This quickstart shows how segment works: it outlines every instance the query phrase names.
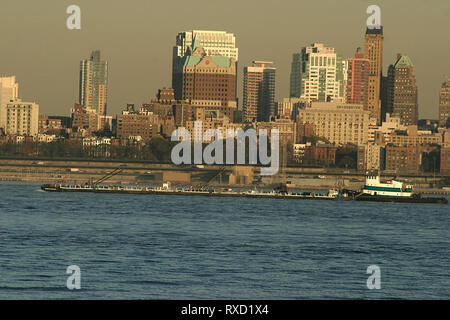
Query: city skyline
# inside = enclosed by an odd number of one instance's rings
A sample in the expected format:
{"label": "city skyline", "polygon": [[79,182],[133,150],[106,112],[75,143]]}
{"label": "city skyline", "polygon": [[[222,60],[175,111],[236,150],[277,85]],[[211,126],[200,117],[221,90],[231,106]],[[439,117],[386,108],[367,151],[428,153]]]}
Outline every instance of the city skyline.
{"label": "city skyline", "polygon": [[[89,52],[98,49],[111,66],[108,114],[116,114],[129,102],[139,104],[151,100],[158,88],[171,86],[171,52],[176,34],[182,31],[195,29],[222,30],[235,34],[239,55],[238,86],[239,106],[242,106],[242,87],[243,67],[256,59],[273,60],[277,66],[277,83],[276,97],[278,101],[289,96],[289,74],[292,53],[314,42],[321,42],[333,48],[345,58],[351,58],[356,48],[364,46],[365,21],[368,15],[364,12],[369,2],[363,1],[347,7],[343,12],[327,1],[332,19],[320,19],[319,15],[312,14],[304,19],[289,20],[275,29],[264,25],[264,18],[257,19],[255,26],[245,29],[235,18],[224,21],[228,8],[224,8],[220,19],[212,19],[213,14],[203,16],[196,11],[194,22],[166,24],[167,28],[143,28],[138,32],[151,38],[155,33],[160,41],[150,48],[134,37],[123,37],[129,31],[136,31],[140,26],[127,24],[129,8],[122,15],[124,23],[119,23],[121,30],[111,24],[112,18],[121,8],[121,4],[110,4],[109,15],[103,14],[104,28],[94,23],[94,15],[99,13],[98,5],[80,1],[83,16],[81,31],[68,31],[63,24],[68,16],[64,14],[65,3],[59,8],[45,3],[34,13],[37,18],[48,15],[52,17],[33,30],[27,22],[6,33],[6,40],[12,34],[16,45],[0,52],[0,60],[9,61],[1,71],[3,75],[15,75],[21,86],[20,96],[25,100],[33,100],[40,104],[42,113],[67,115],[70,108],[77,99],[77,62]],[[439,107],[439,90],[444,78],[444,73],[448,73],[448,43],[432,41],[434,39],[445,39],[444,27],[438,27],[444,23],[449,7],[443,0],[441,6],[427,7],[428,11],[421,11],[426,15],[434,14],[432,23],[423,26],[419,20],[414,23],[409,23],[412,18],[417,17],[421,4],[416,1],[408,1],[408,8],[401,8],[400,4],[392,4],[380,0],[384,30],[383,75],[387,75],[387,66],[395,62],[396,53],[401,52],[411,57],[414,62],[419,91],[419,117],[437,119]],[[236,15],[248,13],[249,9],[261,11],[266,19],[269,14],[267,3],[263,2],[257,9],[242,3]],[[40,37],[41,42],[31,46],[35,32],[42,32],[45,28],[58,37]],[[4,17],[2,13],[19,9],[11,4],[5,4],[0,16],[4,22],[3,29],[9,30],[8,15]],[[275,11],[290,16],[291,4],[282,3]],[[434,59],[428,59],[429,55],[421,52],[428,52],[427,41],[432,42]],[[316,5],[302,2],[291,7],[305,9]],[[324,28],[305,28],[311,19]],[[404,24],[396,22],[395,15],[402,13]],[[298,37],[293,41],[291,25],[297,29]],[[144,52],[130,50],[141,44]],[[422,46],[416,46],[417,37],[421,39]],[[404,14],[405,10],[412,10],[412,16]],[[62,43],[60,47],[53,44],[56,39]],[[154,7],[163,8],[165,4],[157,3]],[[142,2],[142,7],[149,9],[150,5]],[[129,13],[133,16],[140,14],[135,10]],[[331,23],[336,23],[337,27],[329,28]],[[118,41],[110,41],[113,34]],[[426,38],[426,32],[435,36]],[[30,50],[18,50],[22,47]],[[283,36],[275,37],[282,32]],[[160,19],[152,15],[155,20]]]}

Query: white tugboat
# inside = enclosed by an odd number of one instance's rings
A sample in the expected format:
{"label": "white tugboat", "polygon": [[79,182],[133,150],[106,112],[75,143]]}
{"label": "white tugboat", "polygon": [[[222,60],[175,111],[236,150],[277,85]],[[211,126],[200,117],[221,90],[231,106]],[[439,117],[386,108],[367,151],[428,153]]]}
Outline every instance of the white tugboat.
{"label": "white tugboat", "polygon": [[404,197],[408,198],[413,196],[413,189],[412,185],[408,185],[403,182],[396,179],[389,180],[385,181],[380,181],[380,176],[376,175],[366,175],[365,184],[361,193],[373,196],[390,197]]}

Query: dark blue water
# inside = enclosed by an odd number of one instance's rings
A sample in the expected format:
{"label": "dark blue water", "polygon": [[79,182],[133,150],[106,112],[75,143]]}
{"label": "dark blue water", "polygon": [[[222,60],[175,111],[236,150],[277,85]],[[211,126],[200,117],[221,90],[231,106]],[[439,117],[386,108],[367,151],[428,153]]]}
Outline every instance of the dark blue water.
{"label": "dark blue water", "polygon": [[[61,193],[47,193],[39,191],[39,185],[3,183],[0,187],[0,299],[278,299],[333,299],[337,298],[388,299],[394,298],[417,299],[450,299],[450,205],[315,201],[307,200],[250,199],[168,196]],[[68,290],[66,269],[70,264],[81,267],[81,290]],[[381,290],[368,290],[366,284],[368,266],[374,264],[381,268]]]}

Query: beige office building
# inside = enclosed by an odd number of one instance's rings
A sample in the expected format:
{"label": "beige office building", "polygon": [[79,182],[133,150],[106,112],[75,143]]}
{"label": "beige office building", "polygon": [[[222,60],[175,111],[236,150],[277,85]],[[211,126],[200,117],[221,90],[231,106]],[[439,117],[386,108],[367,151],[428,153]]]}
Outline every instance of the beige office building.
{"label": "beige office building", "polygon": [[18,99],[18,89],[19,85],[16,81],[16,76],[10,76],[8,77],[0,77],[0,128],[6,128],[6,108],[7,104],[14,100]]}
{"label": "beige office building", "polygon": [[418,125],[409,125],[405,132],[399,131],[390,134],[386,142],[398,146],[414,146],[421,145],[434,144],[441,145],[443,142],[443,135],[440,133],[433,133],[427,130],[418,130]]}
{"label": "beige office building", "polygon": [[399,130],[403,131],[407,131],[407,126],[402,125],[400,117],[396,116],[392,116],[387,112],[385,121],[382,122],[381,125],[377,125],[376,119],[372,118],[369,125],[369,131],[368,142],[373,143],[375,142],[380,144],[384,144],[390,141],[390,135]]}
{"label": "beige office building", "polygon": [[16,99],[6,105],[6,120],[5,131],[7,135],[38,136],[39,110],[39,105],[33,102],[24,102],[20,99]]}
{"label": "beige office building", "polygon": [[304,109],[300,109],[298,116],[304,124],[315,124],[315,136],[326,138],[330,143],[341,144],[346,144],[351,143],[357,145],[365,144],[368,140],[368,131],[370,112],[364,110],[361,104],[328,103],[320,102],[312,102],[311,106]]}

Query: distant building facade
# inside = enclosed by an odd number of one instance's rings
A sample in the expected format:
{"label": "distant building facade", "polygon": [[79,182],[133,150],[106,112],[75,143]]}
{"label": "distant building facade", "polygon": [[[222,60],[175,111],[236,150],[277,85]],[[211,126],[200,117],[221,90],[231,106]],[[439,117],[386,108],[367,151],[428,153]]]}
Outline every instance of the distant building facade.
{"label": "distant building facade", "polygon": [[172,79],[175,99],[189,103],[194,105],[219,109],[227,109],[227,112],[233,114],[232,119],[234,118],[234,111],[237,107],[237,94],[236,90],[237,80],[237,63],[235,59],[224,56],[209,56],[204,48],[200,47],[198,39],[194,39],[192,45],[188,47],[183,57],[174,57],[173,75]]}
{"label": "distant building facade", "polygon": [[333,145],[327,144],[320,144],[314,145],[310,142],[303,144],[293,144],[293,158],[297,163],[320,164],[330,165],[335,164],[336,160],[336,152],[337,148]]}
{"label": "distant building facade", "polygon": [[358,151],[358,170],[361,171],[373,170],[374,171],[381,171],[385,169],[385,148],[378,144],[373,143],[369,143],[364,145],[359,146]]}
{"label": "distant building facade", "polygon": [[112,116],[108,116],[99,114],[93,109],[86,109],[83,105],[79,104],[75,104],[71,111],[71,120],[72,128],[77,130],[84,129],[91,133],[95,131],[98,131],[107,129],[112,130]]}
{"label": "distant building facade", "polygon": [[101,60],[100,51],[93,51],[89,59],[82,60],[80,63],[79,96],[79,104],[82,104],[87,110],[95,110],[95,112],[101,115],[106,115],[107,109],[108,83],[108,63]]}
{"label": "distant building facade", "polygon": [[386,145],[386,171],[390,172],[394,174],[415,174],[419,172],[421,167],[422,161],[422,146],[402,146]]}
{"label": "distant building facade", "polygon": [[20,99],[16,99],[6,105],[6,121],[5,132],[7,135],[38,136],[39,112],[39,105],[33,102],[24,102]]}
{"label": "distant building facade", "polygon": [[444,140],[442,145],[441,148],[440,157],[441,155],[440,162],[440,172],[444,174],[450,174],[450,129],[447,129],[444,133]]}
{"label": "distant building facade", "polygon": [[175,99],[180,100],[192,99],[197,100],[220,100],[236,104],[236,99],[238,48],[236,48],[236,40],[234,34],[223,31],[195,30],[178,33],[176,40],[176,44],[173,49],[172,74],[172,88],[174,89]]}
{"label": "distant building facade", "polygon": [[446,148],[441,148],[440,159],[440,172],[443,174],[450,174],[450,147]]}
{"label": "distant building facade", "polygon": [[271,130],[277,129],[279,133],[279,139],[280,145],[292,144],[296,144],[296,123],[287,117],[272,117],[271,121],[263,122],[257,122],[255,126],[256,131],[259,132],[259,130],[263,129],[267,130],[267,134],[270,141],[271,135]]}
{"label": "distant building facade", "polygon": [[397,60],[394,64],[389,66],[388,75],[387,93],[388,95],[387,99],[388,107],[387,105],[388,112],[392,112],[393,115],[400,117],[402,125],[416,125],[418,122],[418,92],[413,64],[408,56],[399,54],[397,56]]}
{"label": "distant building facade", "polygon": [[442,127],[449,125],[450,111],[450,79],[448,79],[442,84],[439,95],[439,125]]}
{"label": "distant building facade", "polygon": [[368,110],[368,88],[369,66],[370,62],[369,59],[365,58],[364,53],[358,48],[355,54],[354,58],[344,59],[344,69],[345,91],[345,99],[346,103],[355,104],[363,104],[364,110]]}
{"label": "distant building facade", "polygon": [[310,102],[306,99],[296,98],[290,97],[292,98],[283,98],[283,100],[277,103],[277,115],[279,116],[288,117],[295,121],[297,120],[298,110],[301,108],[305,108],[306,106],[310,106]]}
{"label": "distant building facade", "polygon": [[45,115],[39,115],[39,122],[38,129],[39,133],[44,133],[50,130],[60,130],[63,128],[61,119],[52,119]]}
{"label": "distant building facade", "polygon": [[394,132],[399,131],[407,131],[407,126],[402,125],[399,117],[394,117],[390,115],[392,114],[386,113],[386,119],[380,124],[382,125],[377,125],[376,120],[374,123],[372,122],[369,123],[369,130],[368,143],[373,143],[384,144],[389,143],[390,137]]}
{"label": "distant building facade", "polygon": [[432,133],[431,131],[423,130],[418,130],[417,125],[411,125],[404,131],[397,130],[389,135],[385,143],[390,143],[394,145],[401,146],[412,146],[432,144],[441,145],[443,141],[443,135],[440,133]]}
{"label": "distant building facade", "polygon": [[368,131],[370,112],[363,110],[363,106],[359,104],[331,103],[312,102],[311,107],[307,107],[299,110],[298,118],[305,124],[314,124],[315,136],[325,138],[331,143],[340,144],[344,145],[350,143],[357,145],[363,144],[368,141]]}
{"label": "distant building facade", "polygon": [[371,29],[367,28],[365,36],[365,56],[369,61],[368,91],[367,110],[371,112],[370,117],[377,119],[377,124],[381,123],[381,87],[382,73],[383,51],[383,42],[384,38],[383,33],[383,27]]}
{"label": "distant building facade", "polygon": [[7,104],[14,100],[18,99],[18,93],[19,85],[16,80],[16,76],[10,76],[6,77],[0,77],[0,128],[6,129],[7,115]]}
{"label": "distant building facade", "polygon": [[250,122],[259,121],[268,121],[270,117],[276,114],[275,91],[275,83],[276,69],[273,65],[273,62],[263,61],[254,61],[252,66],[248,66],[244,68],[243,91],[243,109],[244,121]]}
{"label": "distant building facade", "polygon": [[318,101],[322,102],[333,101],[343,101],[344,97],[344,90],[343,69],[342,58],[336,52],[334,48],[326,47],[321,43],[315,43],[310,46],[304,47],[300,53],[295,53],[291,64],[290,87],[290,97],[294,97],[306,99],[310,101]]}
{"label": "distant building facade", "polygon": [[211,56],[222,56],[232,58],[237,62],[239,58],[238,48],[236,46],[236,39],[234,34],[224,31],[202,30],[192,30],[178,33],[176,40],[176,44],[173,49],[173,57],[183,57],[188,49],[195,40],[205,51],[206,55]]}
{"label": "distant building facade", "polygon": [[143,107],[140,111],[136,111],[133,104],[128,104],[126,109],[122,113],[117,115],[117,132],[116,136],[120,139],[128,139],[131,137],[141,137],[145,141],[149,140],[155,136],[158,132],[158,126],[157,121],[159,117],[151,112],[146,111]]}

